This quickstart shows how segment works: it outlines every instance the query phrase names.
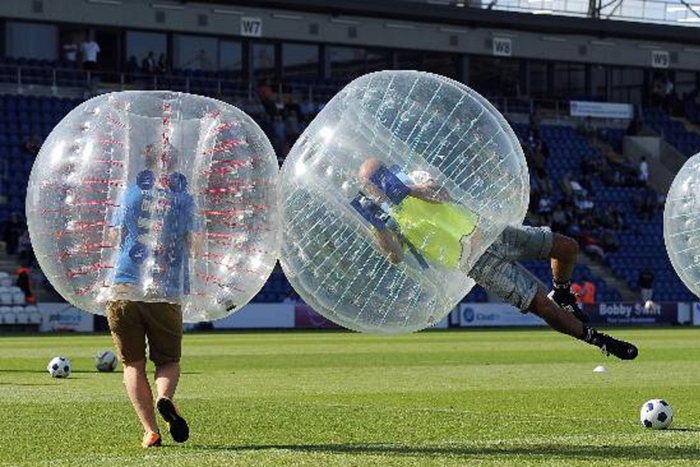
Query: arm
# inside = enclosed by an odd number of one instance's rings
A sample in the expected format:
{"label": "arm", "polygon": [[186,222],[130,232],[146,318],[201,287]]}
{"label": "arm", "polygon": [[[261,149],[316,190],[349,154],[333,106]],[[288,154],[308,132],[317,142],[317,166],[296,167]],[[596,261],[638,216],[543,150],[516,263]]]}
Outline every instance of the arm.
{"label": "arm", "polygon": [[389,261],[393,264],[399,264],[403,259],[403,247],[396,233],[388,229],[375,231],[375,236],[381,250],[386,254]]}
{"label": "arm", "polygon": [[410,195],[427,202],[434,203],[443,203],[455,201],[451,197],[449,192],[446,188],[436,185],[432,180],[421,184],[413,185],[407,185],[410,190]]}

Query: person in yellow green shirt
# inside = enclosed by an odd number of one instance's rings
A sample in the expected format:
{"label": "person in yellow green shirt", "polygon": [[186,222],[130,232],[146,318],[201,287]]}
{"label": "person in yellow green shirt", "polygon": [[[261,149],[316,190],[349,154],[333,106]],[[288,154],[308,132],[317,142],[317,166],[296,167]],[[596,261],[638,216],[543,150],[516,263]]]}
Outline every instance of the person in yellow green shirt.
{"label": "person in yellow green shirt", "polygon": [[[356,207],[360,213],[362,205],[371,211],[372,203],[385,206],[382,222],[370,221],[379,247],[393,264],[402,263],[406,247],[427,267],[432,263],[455,269],[461,269],[488,291],[524,312],[531,312],[540,317],[553,329],[600,348],[605,355],[613,355],[623,360],[631,360],[637,357],[638,349],[633,344],[616,339],[586,325],[590,318],[577,306],[575,294],[571,291],[571,276],[577,261],[578,245],[574,239],[552,232],[548,227],[507,227],[494,243],[480,256],[470,247],[479,234],[479,215],[452,199],[448,190],[437,184],[426,174],[411,178],[395,174],[376,158],[369,158],[361,164],[358,175],[366,195]],[[554,289],[549,295],[518,261],[535,259],[548,260],[551,264]]]}

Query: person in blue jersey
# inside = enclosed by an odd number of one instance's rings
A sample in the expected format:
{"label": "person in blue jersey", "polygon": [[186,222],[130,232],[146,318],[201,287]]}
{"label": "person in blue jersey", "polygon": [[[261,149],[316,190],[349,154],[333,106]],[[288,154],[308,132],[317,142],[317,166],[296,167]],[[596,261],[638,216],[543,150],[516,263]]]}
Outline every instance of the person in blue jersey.
{"label": "person in blue jersey", "polygon": [[189,293],[189,256],[197,247],[196,207],[193,196],[188,192],[186,176],[172,170],[176,163],[177,152],[171,151],[163,171],[167,175],[158,177],[160,158],[153,145],[149,145],[143,150],[144,167],[126,188],[111,222],[112,238],[119,246],[110,298],[107,304],[107,317],[112,336],[124,369],[124,381],[128,395],[145,432],[142,445],[145,448],[160,446],[162,442],[155,415],[153,396],[146,372],[146,342],[149,349],[149,359],[155,363],[155,382],[157,389],[156,407],[168,425],[172,438],[177,442],[185,442],[189,436],[189,426],[172,402],[179,379],[183,322],[180,297]]}

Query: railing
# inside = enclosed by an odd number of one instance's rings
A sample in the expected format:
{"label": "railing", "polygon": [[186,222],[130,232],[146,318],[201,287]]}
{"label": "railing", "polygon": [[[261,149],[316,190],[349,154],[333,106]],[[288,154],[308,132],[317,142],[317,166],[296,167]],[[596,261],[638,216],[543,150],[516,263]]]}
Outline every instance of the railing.
{"label": "railing", "polygon": [[0,64],[0,82],[15,85],[21,90],[28,86],[46,86],[54,88],[61,87],[94,88],[105,84],[120,90],[133,89],[142,89],[163,90],[167,89],[190,92],[196,89],[206,89],[209,93],[219,95],[231,94],[241,97],[253,98],[254,92],[253,83],[223,77],[215,78],[184,73],[180,74],[169,74],[123,73],[108,71],[95,71],[70,68],[39,67],[26,65],[6,64]]}
{"label": "railing", "polygon": [[[124,73],[16,65],[0,64],[0,83],[15,85],[22,92],[26,86],[33,85],[51,87],[55,91],[58,87],[88,89],[95,94],[107,90],[127,90],[131,89],[166,90],[203,94],[209,96],[223,96],[253,101],[257,100],[257,83],[223,78],[210,78],[194,74],[189,75],[185,72],[167,75],[136,73]],[[562,119],[568,116],[570,100],[544,97],[517,97],[489,96],[487,93],[486,98],[503,113],[528,114],[538,110],[548,118]],[[290,77],[289,81],[275,84],[273,88],[280,98],[290,94],[300,102],[325,103],[343,87],[343,83],[303,82]]]}

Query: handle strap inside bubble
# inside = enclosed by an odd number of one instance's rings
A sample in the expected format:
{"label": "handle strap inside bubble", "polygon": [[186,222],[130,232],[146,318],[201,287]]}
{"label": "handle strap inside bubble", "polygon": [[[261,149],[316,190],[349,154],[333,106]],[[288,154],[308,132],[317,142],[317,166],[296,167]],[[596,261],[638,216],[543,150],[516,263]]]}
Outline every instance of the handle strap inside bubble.
{"label": "handle strap inside bubble", "polygon": [[378,204],[362,192],[358,192],[358,195],[351,201],[351,205],[360,215],[364,219],[372,225],[377,230],[383,230],[388,229],[396,233],[400,240],[407,246],[409,250],[423,269],[428,269],[430,266],[414,245],[407,239],[402,234],[395,220],[391,218],[391,215]]}

